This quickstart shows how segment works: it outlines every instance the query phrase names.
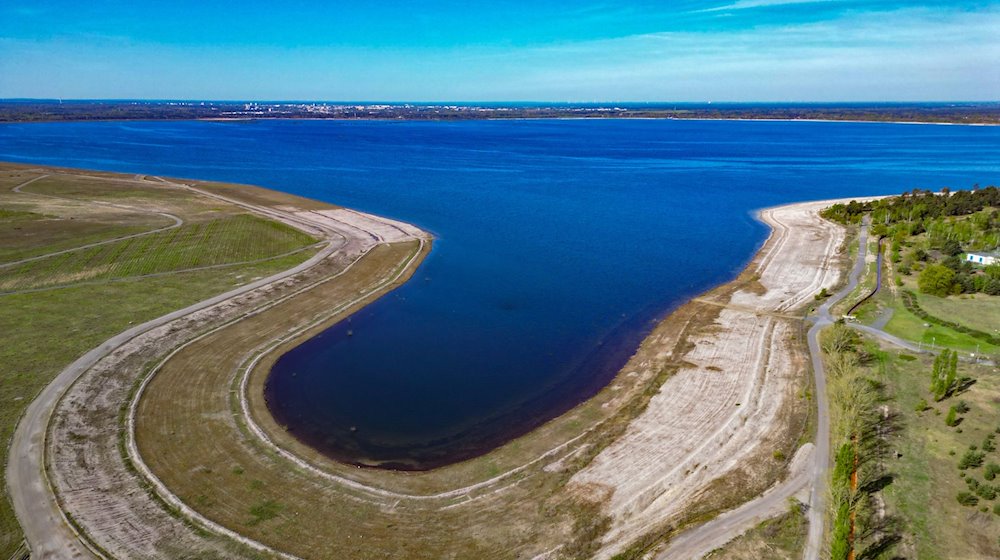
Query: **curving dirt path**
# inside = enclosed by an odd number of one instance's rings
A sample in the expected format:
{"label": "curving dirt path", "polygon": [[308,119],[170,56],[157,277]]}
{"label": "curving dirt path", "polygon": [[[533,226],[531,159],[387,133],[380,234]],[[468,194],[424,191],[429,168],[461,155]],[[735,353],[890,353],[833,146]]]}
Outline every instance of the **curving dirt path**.
{"label": "curving dirt path", "polygon": [[[0,263],[0,269],[11,267],[60,255],[130,239],[141,237],[173,229],[181,226],[185,223],[183,219],[175,215],[164,212],[148,212],[128,206],[99,201],[85,201],[94,204],[132,211],[160,215],[173,221],[175,223],[166,226],[134,234],[127,235],[92,243],[9,262]],[[12,192],[75,202],[81,202],[81,200],[67,197],[31,192],[26,193],[20,189],[30,184],[51,176],[47,174],[26,181],[12,188]]]}
{"label": "curving dirt path", "polygon": [[21,524],[33,558],[88,558],[101,557],[100,553],[84,544],[76,530],[67,520],[51,487],[45,467],[46,430],[53,412],[60,398],[81,375],[117,349],[143,334],[258,289],[275,284],[309,269],[328,258],[347,243],[347,236],[300,215],[245,203],[189,186],[163,181],[279,220],[322,237],[326,244],[318,253],[306,261],[290,269],[168,314],[120,333],[84,355],[65,368],[29,405],[12,438],[7,475],[7,483],[16,514]]}
{"label": "curving dirt path", "polygon": [[830,313],[831,308],[845,298],[857,287],[859,279],[865,268],[867,252],[868,221],[867,217],[860,230],[858,255],[846,285],[820,306],[816,313],[815,322],[808,332],[807,339],[813,371],[817,411],[816,451],[811,470],[811,486],[808,517],[809,527],[804,555],[805,560],[818,560],[822,550],[824,529],[825,503],[830,457],[830,422],[826,383],[825,369],[818,337],[821,330],[835,322]]}

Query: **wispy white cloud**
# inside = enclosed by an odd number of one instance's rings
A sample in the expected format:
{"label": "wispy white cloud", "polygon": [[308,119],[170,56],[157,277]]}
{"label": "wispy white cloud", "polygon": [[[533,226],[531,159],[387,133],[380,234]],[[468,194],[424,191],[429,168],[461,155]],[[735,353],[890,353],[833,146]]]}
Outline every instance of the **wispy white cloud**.
{"label": "wispy white cloud", "polygon": [[727,5],[719,6],[695,11],[695,13],[702,12],[728,11],[767,7],[798,4],[822,4],[842,2],[845,0],[739,0]]}
{"label": "wispy white cloud", "polygon": [[816,100],[1000,100],[1000,73],[995,62],[1000,59],[1000,4],[977,10],[952,10],[944,7],[847,11],[817,22],[769,24],[731,30],[695,30],[637,34],[620,38],[555,42],[550,44],[512,47],[497,45],[422,48],[302,47],[171,46],[123,40],[115,37],[29,41],[0,39],[0,96],[97,97],[280,98],[470,100]]}

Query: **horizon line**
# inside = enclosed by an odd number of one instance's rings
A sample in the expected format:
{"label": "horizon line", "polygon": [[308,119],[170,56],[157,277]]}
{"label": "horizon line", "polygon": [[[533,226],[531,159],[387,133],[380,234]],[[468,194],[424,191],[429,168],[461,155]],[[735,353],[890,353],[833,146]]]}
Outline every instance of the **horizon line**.
{"label": "horizon line", "polygon": [[356,104],[417,105],[479,104],[484,105],[534,104],[541,105],[600,105],[604,104],[659,105],[677,104],[692,105],[730,105],[781,104],[794,105],[839,104],[851,105],[872,104],[992,104],[1000,105],[1000,100],[830,100],[747,100],[743,101],[729,100],[703,100],[699,101],[685,100],[600,100],[582,101],[524,100],[389,100],[369,99],[365,100],[333,99],[293,99],[185,98],[71,98],[45,97],[0,97],[0,103],[17,102],[132,102],[155,103],[319,103]]}

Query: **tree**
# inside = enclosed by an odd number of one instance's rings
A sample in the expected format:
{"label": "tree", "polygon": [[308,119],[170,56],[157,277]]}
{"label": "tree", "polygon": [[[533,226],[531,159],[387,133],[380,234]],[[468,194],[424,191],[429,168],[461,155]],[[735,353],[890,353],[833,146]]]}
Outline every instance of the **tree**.
{"label": "tree", "polygon": [[945,297],[951,293],[954,280],[955,272],[945,266],[938,264],[930,264],[921,272],[918,278],[918,285],[921,292],[941,297]]}
{"label": "tree", "polygon": [[943,253],[949,256],[956,256],[962,253],[962,248],[959,242],[952,239],[950,239],[945,241],[942,245],[941,249]]}
{"label": "tree", "polygon": [[[935,357],[932,369],[930,390],[937,402],[950,395],[955,388],[957,373],[957,353],[946,349]],[[962,409],[957,412],[965,412]]]}

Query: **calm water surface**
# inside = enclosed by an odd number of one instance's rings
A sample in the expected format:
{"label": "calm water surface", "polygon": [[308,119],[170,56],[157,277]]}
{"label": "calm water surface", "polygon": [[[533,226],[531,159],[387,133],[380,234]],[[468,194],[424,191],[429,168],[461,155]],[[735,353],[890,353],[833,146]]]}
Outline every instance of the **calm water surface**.
{"label": "calm water surface", "polygon": [[434,250],[408,284],[280,358],[265,388],[272,412],[299,437],[340,460],[402,468],[427,468],[474,456],[527,431],[594,394],[611,379],[655,321],[688,298],[735,276],[765,239],[767,230],[751,217],[754,209],[799,200],[894,193],[915,188],[966,187],[1000,181],[1000,128],[847,123],[632,121],[549,121],[418,123],[304,121],[300,122],[115,122],[0,125],[0,159],[5,160],[257,184],[411,222],[435,234]]}

